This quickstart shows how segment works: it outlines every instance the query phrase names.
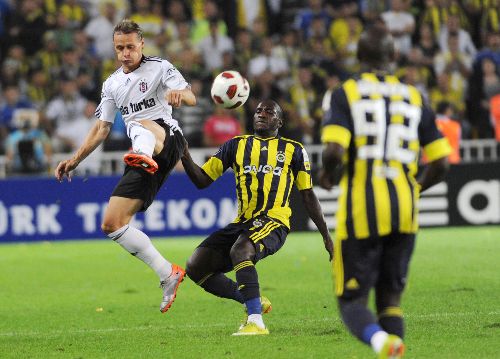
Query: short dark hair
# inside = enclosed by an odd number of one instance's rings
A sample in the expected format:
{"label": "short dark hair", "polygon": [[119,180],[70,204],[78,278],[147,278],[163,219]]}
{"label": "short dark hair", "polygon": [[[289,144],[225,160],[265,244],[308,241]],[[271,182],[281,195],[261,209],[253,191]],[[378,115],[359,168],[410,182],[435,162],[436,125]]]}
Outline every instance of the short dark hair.
{"label": "short dark hair", "polygon": [[384,69],[394,58],[395,52],[393,39],[384,24],[374,23],[367,26],[366,30],[362,33],[358,42],[357,57],[360,62],[375,68]]}
{"label": "short dark hair", "polygon": [[283,122],[284,120],[284,113],[282,108],[278,102],[274,100],[267,98],[268,99],[264,99],[258,103],[257,107],[262,104],[263,105],[268,105],[266,106],[272,105],[276,112],[276,116],[282,120]]}
{"label": "short dark hair", "polygon": [[135,22],[129,19],[124,19],[121,21],[114,27],[113,34],[118,33],[128,34],[133,33],[137,33],[139,39],[143,39],[143,31],[139,25]]}

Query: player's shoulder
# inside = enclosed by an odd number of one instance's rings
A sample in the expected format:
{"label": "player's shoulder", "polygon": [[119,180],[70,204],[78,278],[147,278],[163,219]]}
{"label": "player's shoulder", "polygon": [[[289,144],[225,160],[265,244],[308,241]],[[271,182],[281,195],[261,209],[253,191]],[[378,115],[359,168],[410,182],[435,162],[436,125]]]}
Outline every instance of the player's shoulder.
{"label": "player's shoulder", "polygon": [[142,65],[146,66],[159,67],[163,69],[167,69],[174,68],[174,65],[167,60],[163,58],[156,56],[143,56],[142,60]]}
{"label": "player's shoulder", "polygon": [[342,82],[338,87],[339,88],[344,88],[350,84],[355,83],[362,81],[362,74],[360,73],[355,73],[347,79]]}
{"label": "player's shoulder", "polygon": [[235,136],[227,141],[221,146],[227,150],[234,147],[235,146],[237,146],[237,143],[244,139],[247,139],[252,136],[250,135],[237,135],[239,136]]}
{"label": "player's shoulder", "polygon": [[291,144],[303,150],[304,146],[301,142],[284,137],[280,136],[279,139],[283,141]]}
{"label": "player's shoulder", "polygon": [[235,136],[230,140],[228,141],[238,141],[243,139],[247,139],[251,137],[254,137],[254,135],[237,135],[239,136]]}
{"label": "player's shoulder", "polygon": [[108,76],[104,82],[104,86],[107,86],[111,84],[115,81],[116,81],[120,74],[122,74],[122,68],[120,65],[120,67],[115,70],[115,71]]}
{"label": "player's shoulder", "polygon": [[147,62],[154,63],[161,63],[165,61],[168,62],[168,61],[163,59],[163,58],[156,56],[144,56],[142,60],[143,63],[149,63]]}
{"label": "player's shoulder", "polygon": [[160,57],[154,56],[144,56],[142,60],[142,64],[147,67],[153,68],[157,71],[161,71],[166,73],[169,75],[173,74],[173,73],[177,72],[177,69],[172,63],[165,59]]}

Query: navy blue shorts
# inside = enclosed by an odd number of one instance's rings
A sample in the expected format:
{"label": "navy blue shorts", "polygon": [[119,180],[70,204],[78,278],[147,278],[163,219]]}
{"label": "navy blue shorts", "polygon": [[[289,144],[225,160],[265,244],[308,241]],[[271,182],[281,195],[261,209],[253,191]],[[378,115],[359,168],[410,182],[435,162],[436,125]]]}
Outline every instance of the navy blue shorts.
{"label": "navy blue shorts", "polygon": [[393,233],[387,236],[364,239],[349,238],[335,242],[335,257],[333,265],[335,280],[335,287],[336,295],[344,299],[353,299],[368,295],[370,290],[374,288],[395,293],[401,293],[404,289],[409,265],[415,242],[415,234]]}
{"label": "navy blue shorts", "polygon": [[161,120],[154,121],[164,128],[166,132],[164,147],[160,153],[152,158],[157,162],[159,168],[156,173],[152,175],[139,168],[130,166],[126,166],[122,177],[113,191],[111,196],[115,196],[143,200],[144,204],[140,211],[144,211],[150,206],[161,187],[183,154],[185,144],[183,134],[179,131],[173,131],[173,135],[170,135],[170,127]]}
{"label": "navy blue shorts", "polygon": [[232,223],[225,227],[212,233],[209,237],[204,240],[198,247],[205,247],[214,249],[220,252],[224,258],[227,258],[227,262],[223,264],[223,272],[230,272],[233,268],[230,258],[230,250],[241,234],[246,234],[254,246],[256,254],[254,260],[255,263],[264,258],[277,252],[284,244],[289,231],[287,227],[278,221],[266,216],[260,216],[243,223]]}

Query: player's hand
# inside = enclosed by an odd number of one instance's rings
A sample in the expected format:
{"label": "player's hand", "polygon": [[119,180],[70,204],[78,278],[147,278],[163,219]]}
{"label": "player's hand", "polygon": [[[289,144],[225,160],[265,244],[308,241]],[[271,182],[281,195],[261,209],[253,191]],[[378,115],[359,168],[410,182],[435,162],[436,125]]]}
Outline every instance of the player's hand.
{"label": "player's hand", "polygon": [[332,261],[333,259],[333,255],[334,251],[333,242],[329,233],[328,236],[323,238],[323,240],[325,248],[329,254],[329,261]]}
{"label": "player's hand", "polygon": [[55,170],[54,174],[56,178],[61,183],[66,175],[68,182],[71,182],[71,176],[70,172],[75,169],[78,165],[78,163],[73,159],[69,159],[60,162]]}
{"label": "player's hand", "polygon": [[329,190],[331,190],[332,189],[334,185],[334,181],[331,175],[324,170],[325,169],[320,169],[319,174],[319,185],[323,188]]}
{"label": "player's hand", "polygon": [[177,108],[181,106],[183,95],[182,90],[174,90],[168,89],[165,95],[166,101],[167,99],[168,104],[175,108]]}

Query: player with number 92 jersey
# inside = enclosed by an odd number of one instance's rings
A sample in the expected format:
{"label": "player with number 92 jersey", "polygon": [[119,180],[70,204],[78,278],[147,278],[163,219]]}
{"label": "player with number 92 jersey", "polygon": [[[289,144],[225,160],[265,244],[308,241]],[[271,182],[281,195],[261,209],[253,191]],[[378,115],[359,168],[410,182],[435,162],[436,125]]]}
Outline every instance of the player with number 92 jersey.
{"label": "player with number 92 jersey", "polygon": [[421,146],[430,162],[448,155],[450,151],[449,145],[435,126],[435,115],[424,103],[424,99],[415,87],[400,83],[396,77],[391,75],[379,75],[368,72],[362,74],[357,78],[348,80],[332,94],[329,108],[325,114],[322,143],[335,142],[346,149],[343,161],[344,169],[340,183],[339,207],[336,218],[338,239],[353,238],[361,239],[387,235],[394,232],[405,233],[416,233],[418,227],[417,208],[416,204],[419,197],[419,186],[415,178],[418,167],[419,153]]}

